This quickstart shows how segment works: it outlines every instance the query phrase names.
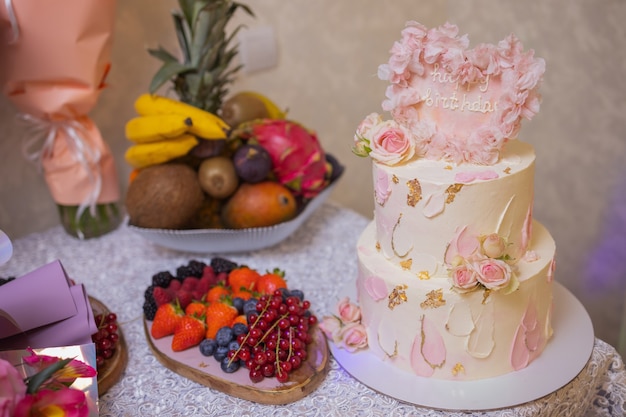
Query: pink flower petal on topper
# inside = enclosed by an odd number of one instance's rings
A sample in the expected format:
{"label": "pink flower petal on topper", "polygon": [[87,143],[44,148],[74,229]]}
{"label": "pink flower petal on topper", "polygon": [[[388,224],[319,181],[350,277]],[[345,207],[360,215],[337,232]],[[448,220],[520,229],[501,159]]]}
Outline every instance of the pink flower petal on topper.
{"label": "pink flower petal on topper", "polygon": [[412,368],[417,375],[429,377],[433,375],[435,368],[439,368],[445,363],[446,353],[445,344],[440,334],[432,324],[426,317],[422,317],[421,322],[422,326],[421,331],[414,340],[411,352],[411,364]]}
{"label": "pink flower petal on topper", "polygon": [[367,292],[370,297],[375,301],[379,301],[379,300],[387,298],[388,292],[385,282],[381,278],[377,277],[369,277],[365,279],[364,285]]}

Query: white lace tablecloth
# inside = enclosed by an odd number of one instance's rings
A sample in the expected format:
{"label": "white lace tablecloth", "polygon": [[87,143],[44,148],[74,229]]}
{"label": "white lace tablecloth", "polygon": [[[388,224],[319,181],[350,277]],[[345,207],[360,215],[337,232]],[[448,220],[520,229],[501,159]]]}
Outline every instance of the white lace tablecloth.
{"label": "white lace tablecloth", "polygon": [[[14,256],[0,271],[2,276],[21,275],[59,258],[72,279],[85,284],[89,294],[103,302],[116,313],[128,345],[129,362],[121,380],[100,398],[100,416],[107,416],[326,416],[441,416],[613,416],[626,416],[626,373],[622,359],[613,347],[598,339],[589,362],[580,374],[566,386],[543,398],[515,408],[476,412],[443,412],[403,403],[369,389],[344,371],[333,358],[329,374],[314,393],[292,404],[281,406],[262,405],[229,396],[180,376],[161,365],[151,352],[145,339],[142,323],[143,294],[154,273],[165,270],[175,273],[175,268],[193,259],[207,261],[216,254],[201,255],[177,252],[155,246],[122,226],[116,231],[100,238],[82,241],[70,237],[59,227],[14,241]],[[275,247],[250,253],[226,254],[233,260],[263,271],[279,267],[284,270],[290,287],[303,289],[319,318],[333,311],[342,283],[356,276],[356,241],[368,220],[352,211],[327,202],[293,235]]]}

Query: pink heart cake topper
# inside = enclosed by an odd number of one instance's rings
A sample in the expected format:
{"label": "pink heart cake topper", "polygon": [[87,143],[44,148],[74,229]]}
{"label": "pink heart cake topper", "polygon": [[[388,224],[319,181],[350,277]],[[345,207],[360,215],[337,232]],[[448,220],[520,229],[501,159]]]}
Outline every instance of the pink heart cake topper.
{"label": "pink heart cake topper", "polygon": [[381,108],[391,113],[392,119],[385,121],[377,114],[369,114],[356,131],[354,152],[358,155],[369,155],[379,162],[389,165],[403,163],[416,157],[491,165],[498,161],[500,152],[507,141],[517,138],[522,119],[530,119],[539,111],[540,99],[538,88],[545,70],[544,59],[534,57],[534,51],[524,51],[521,42],[512,34],[496,45],[481,44],[470,50],[467,35],[459,36],[457,26],[447,23],[437,28],[429,29],[411,20],[402,32],[402,36],[391,48],[389,61],[378,68],[379,78],[390,82]]}

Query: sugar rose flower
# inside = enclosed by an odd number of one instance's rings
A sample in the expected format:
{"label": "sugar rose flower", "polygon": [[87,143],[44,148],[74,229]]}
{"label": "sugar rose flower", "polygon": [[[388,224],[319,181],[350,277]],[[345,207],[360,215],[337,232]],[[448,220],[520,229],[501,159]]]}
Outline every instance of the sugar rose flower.
{"label": "sugar rose flower", "polygon": [[15,409],[14,417],[48,416],[71,417],[87,417],[89,414],[89,408],[85,394],[80,390],[69,388],[64,388],[59,390],[42,389],[32,395],[27,396],[22,399]]}
{"label": "sugar rose flower", "polygon": [[17,403],[24,398],[27,388],[22,378],[14,366],[7,361],[0,359],[0,417],[12,417],[14,414],[14,409]]}
{"label": "sugar rose flower", "polygon": [[503,261],[489,258],[479,262],[477,266],[478,275],[477,280],[488,289],[494,290],[501,289],[507,286],[511,279],[511,271],[510,266]]}
{"label": "sugar rose flower", "polygon": [[484,237],[482,241],[482,246],[483,252],[487,257],[492,258],[499,258],[504,255],[504,253],[506,246],[504,239],[497,234],[495,232]]}
{"label": "sugar rose flower", "polygon": [[461,265],[453,269],[452,273],[452,277],[453,285],[457,288],[464,290],[469,290],[475,288],[478,284],[477,273],[466,265]]}
{"label": "sugar rose flower", "polygon": [[355,322],[349,323],[343,326],[340,331],[340,337],[343,342],[341,346],[350,352],[354,352],[359,349],[367,347],[367,333],[365,328],[362,324]]}
{"label": "sugar rose flower", "polygon": [[359,321],[361,317],[360,308],[356,305],[350,302],[349,297],[345,297],[338,302],[337,308],[340,320],[344,323],[349,323]]}
{"label": "sugar rose flower", "polygon": [[327,338],[337,344],[340,342],[339,333],[341,329],[342,324],[338,317],[334,316],[325,316],[322,320],[319,325],[321,329],[324,333]]}
{"label": "sugar rose flower", "polygon": [[393,120],[387,120],[372,128],[369,139],[371,149],[370,156],[377,161],[387,165],[396,165],[412,158],[415,152],[415,143],[411,132],[406,128]]}

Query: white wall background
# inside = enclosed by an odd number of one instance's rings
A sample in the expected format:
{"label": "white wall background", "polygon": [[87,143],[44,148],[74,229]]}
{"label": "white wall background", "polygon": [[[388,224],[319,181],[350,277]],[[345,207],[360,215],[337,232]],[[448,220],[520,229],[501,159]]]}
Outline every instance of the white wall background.
{"label": "white wall background", "polygon": [[[247,75],[242,73],[232,90],[257,89],[290,109],[290,117],[316,130],[326,149],[339,158],[349,168],[331,198],[371,218],[373,205],[369,160],[357,158],[350,153],[353,131],[362,118],[372,111],[379,111],[386,84],[376,78],[377,66],[387,60],[389,49],[407,20],[412,19],[433,27],[447,21],[457,24],[462,33],[469,33],[471,43],[496,42],[512,32],[548,63],[542,91],[544,99],[540,114],[522,129],[522,138],[535,146],[537,153],[535,217],[549,228],[558,245],[557,279],[571,289],[589,309],[599,337],[616,345],[626,290],[626,272],[618,255],[603,263],[615,262],[613,270],[625,273],[600,285],[589,285],[596,276],[586,271],[589,256],[613,227],[607,223],[617,215],[610,202],[619,200],[626,190],[617,188],[626,174],[626,121],[626,78],[626,3],[621,0],[575,0],[529,1],[451,0],[428,1],[398,0],[387,2],[372,0],[247,0],[257,17],[253,19],[241,14],[237,20],[251,28],[269,25],[274,29],[278,44],[278,65],[271,70]],[[123,135],[125,121],[133,116],[133,98],[144,92],[159,63],[144,51],[159,44],[176,51],[176,42],[169,12],[176,7],[176,0],[119,0],[109,83],[92,115],[115,154],[122,190],[126,189],[129,168],[122,158],[127,145]],[[0,227],[14,239],[58,224],[56,208],[39,173],[22,158],[20,148],[25,130],[15,122],[15,112],[3,95],[0,99]]]}

